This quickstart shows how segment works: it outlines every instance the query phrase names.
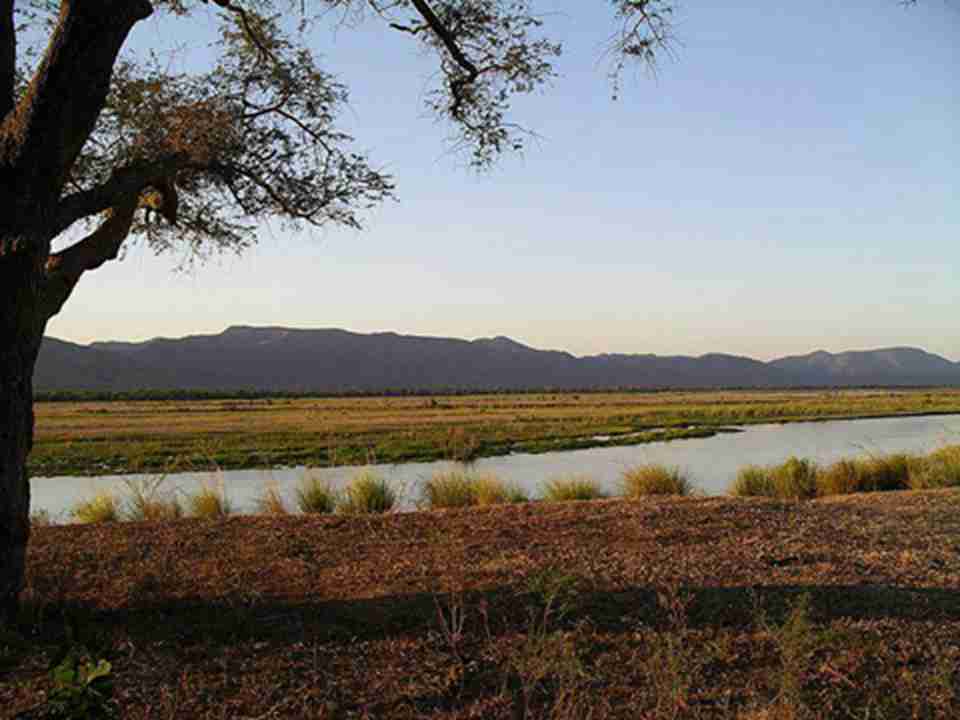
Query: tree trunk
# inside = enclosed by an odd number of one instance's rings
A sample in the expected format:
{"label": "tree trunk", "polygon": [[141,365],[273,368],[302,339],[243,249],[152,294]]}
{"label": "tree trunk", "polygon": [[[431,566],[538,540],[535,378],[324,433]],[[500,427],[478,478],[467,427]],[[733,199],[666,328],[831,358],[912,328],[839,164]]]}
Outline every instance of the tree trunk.
{"label": "tree trunk", "polygon": [[13,619],[24,580],[26,548],[30,530],[29,515],[30,492],[26,461],[32,447],[34,424],[32,387],[32,376],[45,324],[40,311],[40,295],[43,254],[36,250],[36,244],[24,242],[22,238],[3,237],[4,233],[0,232],[0,624]]}

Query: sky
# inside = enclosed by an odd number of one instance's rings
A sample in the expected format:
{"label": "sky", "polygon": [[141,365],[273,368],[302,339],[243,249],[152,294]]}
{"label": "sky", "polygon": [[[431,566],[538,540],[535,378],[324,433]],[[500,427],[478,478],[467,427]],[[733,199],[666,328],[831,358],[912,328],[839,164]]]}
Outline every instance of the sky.
{"label": "sky", "polygon": [[[522,155],[504,158],[492,171],[477,175],[445,142],[448,130],[424,113],[423,98],[431,63],[405,36],[374,22],[313,33],[311,43],[323,66],[348,84],[352,96],[341,122],[376,165],[395,175],[399,197],[365,216],[363,231],[332,228],[296,235],[265,224],[256,248],[177,272],[182,255],[156,256],[141,244],[130,247],[123,259],[86,276],[47,334],[76,342],[216,333],[231,325],[273,325],[472,338],[504,334],[532,346],[588,354],[607,352],[674,354],[735,353],[762,359],[811,352],[914,345],[960,361],[960,0],[924,0],[910,9],[893,0],[722,2],[683,0],[676,19],[677,46],[654,75],[629,72],[621,97],[613,102],[604,47],[614,27],[605,1],[541,0],[550,35],[565,43],[553,86],[516,104],[515,118],[540,136]],[[159,21],[149,20],[134,29],[130,44],[159,44],[166,34]]]}

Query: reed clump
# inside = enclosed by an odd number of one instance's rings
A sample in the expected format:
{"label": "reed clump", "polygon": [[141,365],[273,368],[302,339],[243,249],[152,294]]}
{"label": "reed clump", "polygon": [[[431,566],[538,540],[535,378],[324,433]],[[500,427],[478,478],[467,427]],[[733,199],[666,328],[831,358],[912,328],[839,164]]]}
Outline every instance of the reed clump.
{"label": "reed clump", "polygon": [[598,482],[592,477],[585,475],[572,475],[553,478],[544,484],[543,499],[549,502],[584,501],[599,499],[607,497],[601,490]]}
{"label": "reed clump", "polygon": [[334,512],[337,506],[337,494],[330,484],[314,475],[306,474],[301,479],[295,491],[296,503],[299,510],[305,514],[329,514]]}
{"label": "reed clump", "polygon": [[222,480],[215,482],[205,482],[199,490],[188,498],[188,503],[192,516],[207,519],[214,519],[223,518],[233,514],[233,506],[226,494]]}
{"label": "reed clump", "polygon": [[71,516],[80,523],[86,524],[110,522],[117,522],[121,520],[121,511],[120,504],[115,494],[105,490],[100,490],[92,498],[78,502],[71,510]]}
{"label": "reed clump", "polygon": [[790,457],[781,464],[766,466],[749,465],[741,469],[729,491],[733,496],[746,497],[754,496],[796,500],[813,498],[817,492],[817,465],[809,459]]}
{"label": "reed clump", "polygon": [[166,477],[162,476],[128,479],[124,481],[127,488],[127,496],[124,515],[126,520],[135,522],[148,521],[161,521],[177,519],[183,517],[184,513],[183,507],[175,495],[163,492],[162,487]]}
{"label": "reed clump", "polygon": [[384,478],[369,470],[363,470],[356,475],[344,490],[337,505],[337,511],[346,514],[380,514],[388,512],[394,508],[398,500],[397,493]]}
{"label": "reed clump", "polygon": [[914,489],[934,489],[956,487],[960,487],[960,445],[945,446],[925,457],[910,477],[910,486]]}
{"label": "reed clump", "polygon": [[423,505],[432,509],[441,508],[453,508],[473,506],[483,506],[528,501],[527,496],[519,485],[504,482],[501,478],[492,473],[473,473],[460,469],[436,473],[424,484],[422,496]]}
{"label": "reed clump", "polygon": [[657,464],[644,464],[625,470],[621,478],[622,491],[625,497],[636,499],[647,496],[658,496],[669,495],[686,496],[690,495],[693,489],[693,485],[689,478],[676,466],[669,467]]}
{"label": "reed clump", "polygon": [[270,482],[264,488],[261,494],[256,500],[256,506],[258,513],[264,515],[281,516],[289,514],[288,508],[276,482]]}

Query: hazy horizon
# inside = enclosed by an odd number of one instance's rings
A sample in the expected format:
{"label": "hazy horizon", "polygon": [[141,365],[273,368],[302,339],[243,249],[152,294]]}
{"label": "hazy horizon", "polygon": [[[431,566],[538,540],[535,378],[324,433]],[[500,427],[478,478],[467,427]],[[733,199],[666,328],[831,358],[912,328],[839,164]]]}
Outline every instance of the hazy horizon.
{"label": "hazy horizon", "polygon": [[[430,62],[405,36],[371,22],[313,37],[324,67],[348,83],[352,101],[342,123],[377,165],[396,175],[399,199],[367,214],[364,232],[332,229],[310,235],[262,225],[259,245],[241,257],[224,256],[185,274],[172,272],[184,256],[155,257],[140,244],[131,245],[124,258],[84,277],[70,302],[48,328],[49,335],[76,342],[214,333],[234,324],[316,326],[468,338],[505,335],[534,347],[565,349],[579,356],[608,352],[692,355],[719,352],[764,359],[810,352],[909,346],[960,360],[960,242],[960,75],[960,5],[954,0],[920,3],[908,10],[895,0],[763,4],[685,1],[677,18],[677,59],[663,61],[657,77],[629,77],[620,100],[611,103],[603,50],[613,26],[603,12],[585,12],[571,0],[557,0],[545,27],[567,45],[553,89],[518,102],[515,118],[542,136],[522,157],[507,157],[491,174],[475,175],[444,144],[445,128],[424,118],[421,103]],[[202,15],[168,34],[157,19],[139,24],[130,45],[178,43],[206,53]]]}

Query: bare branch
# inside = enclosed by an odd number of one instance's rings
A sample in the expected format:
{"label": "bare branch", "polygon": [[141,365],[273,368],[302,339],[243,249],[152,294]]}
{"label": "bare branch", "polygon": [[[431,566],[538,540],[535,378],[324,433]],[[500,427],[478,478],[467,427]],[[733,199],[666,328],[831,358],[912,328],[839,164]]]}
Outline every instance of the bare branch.
{"label": "bare branch", "polygon": [[15,101],[16,53],[16,31],[14,17],[14,0],[0,0],[0,124],[14,107]]}

